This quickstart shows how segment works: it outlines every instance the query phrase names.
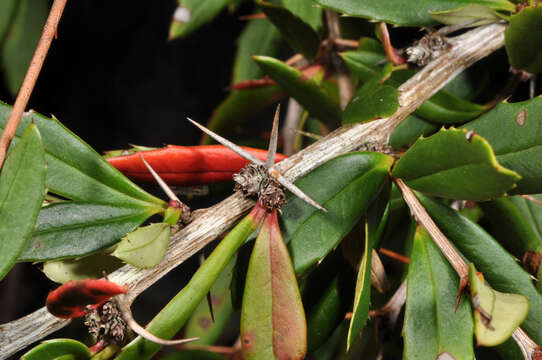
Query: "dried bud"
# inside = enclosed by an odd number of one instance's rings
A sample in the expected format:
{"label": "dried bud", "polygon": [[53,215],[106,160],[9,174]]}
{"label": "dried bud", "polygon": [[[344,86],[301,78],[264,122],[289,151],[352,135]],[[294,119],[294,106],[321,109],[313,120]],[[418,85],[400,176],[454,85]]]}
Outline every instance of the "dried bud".
{"label": "dried bud", "polygon": [[273,177],[269,175],[267,168],[263,165],[249,164],[238,173],[233,175],[233,180],[236,182],[234,191],[240,191],[247,196],[252,196],[256,195],[263,206],[269,210],[276,209],[280,209],[286,201],[285,193],[281,185]]}
{"label": "dried bud", "polygon": [[102,341],[105,345],[112,344],[122,345],[126,337],[127,324],[123,318],[121,313],[117,307],[116,302],[109,300],[102,305],[102,306],[86,315],[84,324],[88,327],[89,334],[93,336],[96,340],[98,342]]}
{"label": "dried bud", "polygon": [[414,63],[419,66],[424,66],[441,55],[443,53],[449,49],[450,44],[443,35],[436,33],[431,33],[426,35],[416,42],[410,47],[406,49],[406,53],[408,56],[407,62]]}

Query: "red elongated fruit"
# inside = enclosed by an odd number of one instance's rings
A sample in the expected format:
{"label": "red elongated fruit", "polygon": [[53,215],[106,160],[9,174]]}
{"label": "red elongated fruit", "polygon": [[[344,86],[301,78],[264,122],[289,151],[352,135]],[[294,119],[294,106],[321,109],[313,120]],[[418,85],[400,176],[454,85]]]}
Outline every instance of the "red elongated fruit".
{"label": "red elongated fruit", "polygon": [[89,279],[80,281],[70,281],[49,293],[46,302],[46,306],[49,312],[53,315],[62,318],[74,318],[83,316],[88,313],[88,307],[95,309],[113,296],[127,292],[128,288],[107,280],[99,279]]}
{"label": "red elongated fruit", "polygon": [[[169,145],[164,148],[144,152],[145,159],[168,185],[190,185],[205,184],[231,180],[232,176],[250,162],[222,145],[183,146]],[[142,161],[139,153],[129,155],[110,158],[106,160],[128,177],[135,180],[154,181],[152,176]],[[248,147],[242,147],[259,159],[265,162],[267,155],[267,151]],[[277,153],[275,163],[287,157]]]}

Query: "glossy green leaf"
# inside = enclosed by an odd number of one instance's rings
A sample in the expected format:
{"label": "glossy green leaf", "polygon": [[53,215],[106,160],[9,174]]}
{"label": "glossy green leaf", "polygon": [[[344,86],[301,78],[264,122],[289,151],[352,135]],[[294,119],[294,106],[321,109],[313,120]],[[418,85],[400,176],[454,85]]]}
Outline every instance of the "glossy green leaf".
{"label": "glossy green leaf", "polygon": [[527,315],[529,308],[529,302],[525,296],[517,294],[502,293],[491,288],[485,281],[482,274],[477,274],[475,266],[471,263],[469,269],[469,281],[474,312],[474,329],[478,344],[484,346],[495,346],[501,344],[510,337],[515,330],[524,320]]}
{"label": "glossy green leaf", "polygon": [[332,127],[338,126],[341,122],[342,114],[338,104],[334,102],[314,80],[310,79],[304,79],[301,72],[279,60],[264,56],[256,56],[254,59],[264,72],[276,81],[279,86],[291,96],[295,98],[310,114],[310,115],[319,119]]}
{"label": "glossy green leaf", "polygon": [[522,259],[526,251],[542,251],[542,239],[535,231],[532,225],[522,212],[518,206],[507,197],[503,197],[492,201],[482,202],[479,205],[483,211],[486,218],[492,226],[492,233],[496,238],[502,244],[515,256]]}
{"label": "glossy green leaf", "polygon": [[[240,125],[264,107],[280,99],[283,93],[281,89],[277,86],[269,86],[264,88],[240,90],[233,90],[224,101],[215,109],[213,114],[207,125],[208,128],[216,133],[226,136],[234,132],[236,126]],[[210,144],[214,142],[209,136],[205,135],[202,138],[202,144]]]}
{"label": "glossy green leaf", "polygon": [[389,144],[392,148],[397,149],[409,147],[411,145],[421,136],[426,136],[431,135],[439,129],[440,125],[427,121],[413,115],[410,115],[402,121],[393,131],[389,140]]}
{"label": "glossy green leaf", "polygon": [[30,241],[17,261],[39,261],[84,256],[106,248],[116,243],[126,234],[132,231],[156,211],[152,208],[119,206],[72,202],[60,202],[42,208],[37,219],[37,226]]}
{"label": "glossy green leaf", "polygon": [[188,35],[217,16],[228,4],[228,0],[207,0],[203,1],[197,0],[178,0],[179,5],[174,12],[169,31],[169,40]]}
{"label": "glossy green leaf", "polygon": [[5,41],[0,52],[0,58],[6,84],[12,95],[16,95],[23,80],[39,39],[49,11],[49,2],[46,0],[19,0],[13,16],[9,30],[5,35]]}
{"label": "glossy green leaf", "polygon": [[542,33],[542,8],[538,7],[526,7],[518,13],[511,16],[509,25],[505,31],[505,43],[509,61],[512,67],[526,71],[535,74],[542,72],[542,50],[540,38],[534,34]]}
{"label": "glossy green leaf", "polygon": [[368,209],[365,221],[365,243],[364,250],[361,262],[359,266],[355,290],[353,310],[347,338],[347,349],[350,349],[356,339],[362,332],[369,317],[369,310],[371,294],[371,268],[372,254],[373,250],[380,240],[387,221],[387,215],[385,215],[389,197],[390,187],[388,184],[387,188],[382,190],[377,199]]}
{"label": "glossy green leaf", "polygon": [[452,128],[448,130],[443,129],[436,134],[427,138],[421,138],[404,154],[394,167],[393,175],[404,180],[406,184],[414,189],[434,195],[448,198],[481,201],[502,196],[507,190],[511,189],[520,178],[518,174],[499,165],[491,147],[481,136],[475,135],[467,136],[467,131]]}
{"label": "glossy green leaf", "polygon": [[165,255],[170,238],[170,225],[166,223],[156,223],[143,227],[139,228],[125,236],[118,245],[112,255],[135,267],[144,268],[150,268],[160,263]]}
{"label": "glossy green leaf", "polygon": [[323,9],[320,7],[315,5],[312,0],[282,0],[283,6],[306,23],[310,25],[316,32],[321,28],[322,24]]}
{"label": "glossy green leaf", "polygon": [[[353,269],[343,256],[340,249],[338,249],[325,257],[318,267],[305,278],[301,278],[302,283],[301,287],[303,302],[307,316],[307,345],[309,353],[316,351],[324,345],[335,330],[344,320],[346,313],[351,310],[354,296],[354,291],[355,275]],[[308,357],[312,358],[312,354]]]}
{"label": "glossy green leaf", "polygon": [[223,331],[227,326],[232,314],[232,302],[229,287],[232,276],[232,271],[236,260],[232,259],[228,265],[224,268],[214,284],[212,286],[210,290],[215,320],[212,319],[207,298],[203,299],[193,313],[184,330],[184,337],[187,338],[199,337],[199,339],[191,343],[196,344],[212,345],[218,340]]}
{"label": "glossy green leaf", "polygon": [[431,17],[438,22],[448,25],[459,25],[468,24],[467,27],[475,27],[490,24],[501,20],[501,18],[494,10],[487,6],[478,4],[471,4],[454,9],[441,11],[430,12]]}
{"label": "glossy green leaf", "polygon": [[[510,197],[510,201],[515,204],[529,223],[535,233],[535,238],[542,239],[542,206],[534,202],[524,198],[520,196],[514,196]],[[535,200],[542,201],[542,193],[537,195],[532,195]]]}
{"label": "glossy green leaf", "polygon": [[64,355],[73,355],[78,359],[89,359],[91,355],[90,351],[86,345],[78,341],[70,339],[54,339],[50,340],[44,341],[23,355],[22,354],[21,360],[52,360]]}
{"label": "glossy green leaf", "polygon": [[[245,242],[249,235],[255,231],[266,211],[257,205],[244,219],[239,222],[217,246],[192,277],[188,284],[156,315],[146,328],[151,333],[164,339],[170,339],[180,330],[209,291],[214,283],[240,246]],[[161,346],[140,337],[138,337],[123,348],[120,353],[115,359],[120,360],[139,360],[150,359],[160,350]]]}
{"label": "glossy green leaf", "polygon": [[529,314],[520,327],[537,343],[542,343],[542,329],[540,325],[542,321],[542,295],[537,291],[529,274],[517,263],[515,258],[502,248],[502,246],[479,226],[451,209],[422,195],[417,195],[420,201],[440,229],[456,247],[459,251],[475,264],[476,268],[483,273],[485,278],[494,289],[500,292],[521,294],[527,297],[530,304]]}
{"label": "glossy green leaf", "polygon": [[[427,100],[415,111],[415,115],[436,123],[443,124],[450,124],[461,123],[476,118],[486,109],[482,106],[465,100],[451,94],[445,90],[441,90]],[[377,40],[369,38],[365,38],[360,41],[359,47],[357,51],[348,51],[341,54],[343,59],[352,72],[358,76],[362,81],[366,81],[378,75],[381,71],[377,63],[385,59],[385,53],[381,45]],[[391,76],[385,83],[396,88],[416,73],[412,70],[403,70],[401,71],[394,71]]]}
{"label": "glossy green leaf", "polygon": [[396,88],[382,83],[391,73],[391,63],[387,64],[380,74],[366,81],[356,92],[344,110],[343,119],[343,123],[362,123],[392,115],[398,109],[398,92]]}
{"label": "glossy green leaf", "polygon": [[377,1],[365,0],[352,1],[348,0],[315,0],[321,5],[349,15],[361,17],[376,21],[382,21],[398,25],[407,26],[428,26],[435,25],[435,21],[430,17],[430,12],[449,10],[454,9],[469,4],[477,4],[484,5],[496,10],[515,11],[515,5],[509,1],[503,0],[451,0],[447,1],[439,0],[420,0],[413,2],[407,2],[400,0]]}
{"label": "glossy green leaf", "polygon": [[119,268],[123,265],[122,261],[106,253],[100,253],[77,259],[57,260],[45,262],[43,266],[43,272],[52,281],[63,284],[69,281],[78,281],[90,278],[101,278],[104,272],[109,274]]}
{"label": "glossy green leaf", "polygon": [[8,155],[0,174],[0,280],[9,271],[28,242],[33,230],[46,192],[45,187],[46,167],[43,144],[37,127],[31,123],[26,130],[21,140]]}
{"label": "glossy green leaf", "polygon": [[[36,113],[31,113],[23,116],[14,141],[18,141],[24,129],[32,122],[36,124],[41,134],[45,149],[48,168],[46,181],[46,185],[49,191],[73,200],[95,203],[151,209],[156,212],[165,209],[165,202],[149,194],[134,184],[108,163],[88,145],[66,128],[57,120],[48,118]],[[3,130],[12,108],[4,103],[0,102],[0,129]]]}
{"label": "glossy green leaf", "polygon": [[[306,59],[312,59],[315,57],[320,45],[320,38],[313,28],[299,17],[292,13],[289,9],[271,1],[259,0],[258,3],[260,7],[266,15],[269,20],[278,28],[285,41],[291,46],[294,51],[302,54]],[[297,0],[300,2],[307,0]]]}
{"label": "glossy green leaf", "polygon": [[403,332],[404,342],[404,359],[429,360],[440,359],[439,354],[448,353],[449,359],[462,360],[471,360],[475,359],[472,339],[473,335],[473,319],[469,302],[464,295],[456,312],[455,307],[459,281],[458,276],[423,227],[418,226],[415,234],[410,264],[408,268],[407,295]]}
{"label": "glossy green leaf", "polygon": [[0,3],[0,48],[5,39],[6,34],[12,22],[13,16],[17,8],[19,1],[15,0],[5,0]]}
{"label": "glossy green leaf", "polygon": [[487,140],[493,149],[499,163],[506,168],[516,171],[522,178],[519,182],[517,188],[512,189],[511,193],[542,193],[542,168],[539,164],[542,160],[542,122],[539,116],[542,110],[542,97],[538,97],[523,102],[513,103],[502,103],[492,110],[464,126],[467,130],[472,130]]}
{"label": "glossy green leaf", "polygon": [[248,360],[281,359],[304,359],[307,347],[307,330],[304,310],[295,275],[288,252],[281,235],[276,212],[272,211],[265,219],[255,243],[250,260],[245,286],[241,316],[241,341],[244,358]]}
{"label": "glossy green leaf", "polygon": [[238,39],[238,46],[234,61],[232,83],[235,84],[242,81],[255,79],[263,77],[263,73],[259,66],[253,61],[252,56],[257,55],[275,56],[279,51],[281,43],[281,35],[268,19],[256,19],[248,22]]}
{"label": "glossy green leaf", "polygon": [[360,152],[354,152],[332,159],[296,181],[296,185],[316,201],[325,207],[329,212],[324,213],[314,208],[295,196],[288,194],[281,218],[284,238],[288,245],[296,273],[303,273],[323,259],[330,251],[336,247],[347,233],[353,228],[370,204],[376,197],[386,181],[393,158],[380,153]]}

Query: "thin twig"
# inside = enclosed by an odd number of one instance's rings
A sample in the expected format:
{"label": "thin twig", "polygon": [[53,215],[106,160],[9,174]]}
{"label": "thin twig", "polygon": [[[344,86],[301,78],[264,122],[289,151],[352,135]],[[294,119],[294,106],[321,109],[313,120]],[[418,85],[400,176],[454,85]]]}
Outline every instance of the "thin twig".
{"label": "thin twig", "polygon": [[379,29],[382,40],[383,45],[388,59],[393,65],[400,65],[405,63],[405,59],[397,53],[397,50],[393,47],[388,30],[386,22],[379,22]]}
{"label": "thin twig", "polygon": [[9,146],[15,134],[34,87],[53,39],[56,37],[58,24],[66,4],[68,0],[55,0],[52,6],[48,17],[43,29],[42,34],[35,51],[11,112],[4,130],[0,138],[0,169],[2,168]]}
{"label": "thin twig", "polygon": [[409,208],[415,220],[425,228],[431,237],[460,277],[461,282],[460,287],[466,285],[468,281],[468,265],[458,253],[446,237],[440,230],[419,201],[411,189],[400,179],[395,179],[395,183],[399,188],[405,201]]}
{"label": "thin twig", "polygon": [[334,11],[327,9],[326,8],[325,13],[329,34],[329,52],[330,60],[337,73],[337,81],[339,89],[340,101],[341,110],[345,108],[353,94],[353,88],[348,75],[348,72],[342,60],[335,51],[333,51],[332,47],[335,42],[335,39],[341,39],[341,34],[338,14]]}
{"label": "thin twig", "polygon": [[523,194],[525,195],[520,195],[521,197],[538,205],[542,205],[542,201],[538,200],[538,199],[531,195]]}
{"label": "thin twig", "polygon": [[[455,38],[454,47],[439,58],[430,63],[405,83],[399,87],[399,109],[391,117],[377,120],[367,123],[341,127],[315,143],[275,165],[292,182],[333,158],[358,148],[360,144],[369,140],[386,142],[394,128],[405,118],[459,73],[474,63],[490,54],[504,45],[504,26],[500,24],[493,24],[477,28]],[[163,262],[151,269],[140,269],[126,265],[109,275],[111,281],[128,285],[131,290],[129,294],[132,299],[142,292],[231,227],[236,221],[254,205],[253,201],[246,199],[240,194],[233,195],[203,212],[193,220],[190,224],[173,236],[168,248],[167,255]],[[67,325],[69,321],[53,317],[44,307],[22,318],[0,326],[0,359],[4,359],[28,345]]]}
{"label": "thin twig", "polygon": [[288,104],[286,117],[281,133],[283,141],[283,153],[288,156],[292,155],[295,151],[294,145],[296,136],[295,129],[297,129],[302,112],[302,108],[299,104],[294,98],[290,97]]}

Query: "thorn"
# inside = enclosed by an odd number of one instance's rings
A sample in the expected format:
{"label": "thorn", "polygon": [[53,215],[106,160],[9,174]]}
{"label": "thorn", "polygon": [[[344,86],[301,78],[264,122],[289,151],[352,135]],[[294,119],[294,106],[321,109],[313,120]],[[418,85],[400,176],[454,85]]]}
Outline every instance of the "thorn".
{"label": "thorn", "polygon": [[[206,295],[207,301],[209,308],[211,318],[213,323],[215,323],[214,311],[213,308],[211,291],[208,291]],[[202,251],[199,255],[199,260],[200,266],[204,266],[203,265],[205,261],[205,256],[203,252]]]}
{"label": "thorn", "polygon": [[180,203],[182,203],[171,189],[155,171],[150,165],[144,158],[143,154],[140,154],[141,159],[148,169],[161,188],[171,200],[177,201]]}
{"label": "thorn", "polygon": [[256,164],[261,165],[266,165],[262,161],[256,158],[251,154],[237,145],[230,141],[217,134],[191,119],[187,117],[188,122],[189,121],[205,133],[221,144],[227,147],[239,155],[248,160]]}
{"label": "thorn", "polygon": [[323,136],[308,132],[302,130],[294,129],[294,131],[298,134],[302,135],[315,140],[319,140],[323,138]]}
{"label": "thorn", "polygon": [[288,190],[298,197],[300,198],[308,204],[324,212],[324,213],[328,213],[326,209],[315,201],[313,200],[300,189],[295,185],[280,174],[275,170],[269,169],[270,174],[275,177],[278,182]]}
{"label": "thorn", "polygon": [[271,168],[274,164],[275,157],[277,149],[278,135],[278,129],[280,110],[280,103],[278,105],[275,112],[270,139],[268,150],[267,159],[266,164],[267,168]]}
{"label": "thorn", "polygon": [[197,340],[200,338],[198,337],[185,339],[171,340],[162,339],[151,333],[136,322],[133,316],[129,305],[124,298],[119,296],[116,300],[119,308],[121,312],[124,319],[128,325],[134,332],[147,340],[157,344],[167,346],[171,346],[178,345]]}
{"label": "thorn", "polygon": [[461,299],[462,296],[465,289],[468,285],[468,276],[466,277],[462,277],[460,280],[460,281],[457,298],[456,299],[456,304],[455,308],[454,313],[456,312],[459,306]]}

